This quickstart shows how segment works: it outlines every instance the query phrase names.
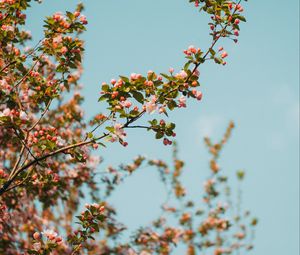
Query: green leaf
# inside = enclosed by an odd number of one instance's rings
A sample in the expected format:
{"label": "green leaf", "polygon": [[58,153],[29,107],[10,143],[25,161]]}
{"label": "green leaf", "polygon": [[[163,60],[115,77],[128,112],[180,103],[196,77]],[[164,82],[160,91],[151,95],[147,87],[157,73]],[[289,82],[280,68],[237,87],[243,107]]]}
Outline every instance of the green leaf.
{"label": "green leaf", "polygon": [[108,84],[104,84],[103,86],[102,84],[102,91],[107,92],[109,89],[109,85]]}
{"label": "green leaf", "polygon": [[109,95],[107,94],[103,95],[98,99],[98,102],[102,101],[106,101],[104,100],[108,99]]}
{"label": "green leaf", "polygon": [[212,48],[211,48],[210,47],[209,52],[210,52],[213,57],[216,53]]}
{"label": "green leaf", "polygon": [[168,123],[166,126],[167,129],[173,130],[174,129],[176,125],[173,123]]}
{"label": "green leaf", "polygon": [[220,64],[222,63],[222,59],[220,58],[214,58],[215,63]]}
{"label": "green leaf", "polygon": [[238,170],[240,171],[237,171],[236,175],[237,174],[238,181],[239,180],[243,180],[245,176],[245,172],[242,170]]}
{"label": "green leaf", "polygon": [[39,254],[37,251],[33,250],[28,250],[26,251],[30,254],[40,255]]}
{"label": "green leaf", "polygon": [[114,127],[109,127],[111,126],[105,128],[110,132],[114,132]]}
{"label": "green leaf", "polygon": [[144,97],[142,93],[135,91],[131,91],[132,96],[140,103],[143,104],[144,102]]}
{"label": "green leaf", "polygon": [[75,53],[75,57],[74,55],[75,59],[76,60],[80,62],[81,62],[81,55],[79,53]]}
{"label": "green leaf", "polygon": [[124,76],[119,76],[124,82],[129,83],[129,78],[128,78]]}
{"label": "green leaf", "polygon": [[161,73],[161,77],[162,76],[167,79],[170,80],[171,78],[171,76],[169,76],[163,73]]}
{"label": "green leaf", "polygon": [[73,62],[69,62],[68,65],[70,68],[76,69],[77,67],[77,65]]}
{"label": "green leaf", "polygon": [[0,121],[4,123],[7,122],[5,123],[10,123],[11,122],[11,118],[8,116],[2,116],[1,118],[0,116]]}
{"label": "green leaf", "polygon": [[74,18],[74,14],[68,11],[66,11],[66,13],[67,17],[69,17],[72,21]]}
{"label": "green leaf", "polygon": [[176,102],[172,100],[173,101],[169,101],[167,105],[168,107],[171,111],[177,106]]}
{"label": "green leaf", "polygon": [[161,139],[164,135],[164,133],[160,131],[158,131],[155,136],[156,139]]}
{"label": "green leaf", "polygon": [[244,22],[246,22],[246,18],[244,16],[238,15],[238,19]]}
{"label": "green leaf", "polygon": [[156,126],[158,122],[157,119],[154,119],[148,122],[152,125],[150,126]]}
{"label": "green leaf", "polygon": [[189,69],[189,67],[192,62],[190,61],[188,61],[184,66],[184,68],[183,68],[185,71]]}

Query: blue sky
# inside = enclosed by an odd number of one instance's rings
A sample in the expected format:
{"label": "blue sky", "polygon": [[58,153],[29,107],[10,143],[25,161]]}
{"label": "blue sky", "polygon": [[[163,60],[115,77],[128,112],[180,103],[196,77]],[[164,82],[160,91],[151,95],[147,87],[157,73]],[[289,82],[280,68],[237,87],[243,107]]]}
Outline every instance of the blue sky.
{"label": "blue sky", "polygon": [[[204,181],[208,174],[208,162],[209,156],[205,150],[202,139],[205,134],[219,140],[229,120],[234,120],[237,126],[229,143],[225,148],[221,162],[222,168],[231,176],[237,169],[244,168],[247,172],[247,177],[243,186],[244,194],[244,207],[249,208],[259,217],[260,223],[257,232],[256,247],[252,255],[280,255],[285,254],[294,255],[299,254],[299,85],[299,0],[282,1],[276,0],[253,1],[246,3],[245,14],[248,22],[243,25],[239,44],[235,45],[229,41],[222,44],[229,53],[228,65],[224,67],[213,64],[206,64],[200,68],[202,89],[204,96],[202,102],[188,103],[188,108],[180,110],[170,116],[177,124],[177,138],[180,148],[180,156],[187,164],[184,180],[192,194],[198,195]],[[83,92],[87,99],[83,107],[89,117],[100,109],[97,99],[101,83],[121,74],[144,73],[149,69],[159,72],[165,72],[171,66],[178,70],[184,62],[182,50],[192,44],[203,49],[208,47],[210,40],[208,35],[207,16],[199,14],[187,1],[172,0],[136,0],[118,1],[106,0],[98,1],[86,0],[86,15],[89,21],[88,30],[84,36],[86,41],[85,72],[82,81],[84,85]],[[149,222],[159,211],[159,204],[164,198],[157,174],[150,168],[135,174],[117,191],[112,200],[119,210],[120,218],[132,229]],[[105,164],[116,165],[140,154],[167,159],[171,158],[170,147],[165,147],[159,142],[154,140],[152,134],[136,130],[128,135],[129,147],[125,149],[114,144],[100,154],[105,157]],[[28,13],[28,24],[36,41],[42,36],[42,18],[56,11],[72,10],[77,2],[72,0],[49,0],[40,5],[36,4]]]}

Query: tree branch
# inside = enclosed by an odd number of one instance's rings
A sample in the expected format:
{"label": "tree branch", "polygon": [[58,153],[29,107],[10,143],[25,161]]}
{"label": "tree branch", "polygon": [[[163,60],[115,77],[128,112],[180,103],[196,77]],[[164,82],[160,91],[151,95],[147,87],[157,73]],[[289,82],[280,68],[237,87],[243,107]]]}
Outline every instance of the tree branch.
{"label": "tree branch", "polygon": [[2,187],[0,189],[0,196],[7,191],[7,190],[17,177],[19,174],[25,170],[41,161],[58,154],[74,148],[79,147],[93,143],[108,136],[110,134],[104,133],[102,136],[92,139],[88,141],[84,141],[67,146],[56,150],[40,157],[36,158],[18,169],[18,170],[15,171],[8,181],[4,183]]}

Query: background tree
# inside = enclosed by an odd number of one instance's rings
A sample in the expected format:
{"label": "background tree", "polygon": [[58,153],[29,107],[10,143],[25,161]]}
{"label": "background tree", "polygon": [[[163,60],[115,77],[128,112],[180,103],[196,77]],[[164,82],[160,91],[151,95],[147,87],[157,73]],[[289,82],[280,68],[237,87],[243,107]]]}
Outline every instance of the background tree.
{"label": "background tree", "polygon": [[[251,249],[246,240],[248,228],[241,221],[243,217],[239,208],[231,221],[227,218],[227,207],[233,208],[228,197],[228,205],[220,204],[218,200],[221,191],[216,188],[224,186],[228,192],[226,177],[219,175],[219,168],[216,162],[219,152],[229,137],[233,124],[230,125],[222,141],[213,145],[208,138],[206,142],[213,156],[210,165],[213,177],[206,182],[204,200],[207,210],[201,211],[193,211],[193,202],[184,200],[185,190],[179,179],[183,165],[174,150],[174,167],[171,171],[165,162],[138,157],[133,164],[121,166],[120,169],[111,169],[103,175],[100,190],[95,181],[98,176],[95,168],[100,161],[91,151],[107,146],[109,142],[118,142],[123,146],[127,146],[125,129],[138,128],[154,132],[156,139],[161,139],[164,145],[172,145],[172,137],[176,136],[174,123],[165,121],[161,116],[168,116],[168,112],[185,107],[187,99],[201,100],[203,94],[199,90],[200,65],[210,60],[223,65],[228,54],[218,43],[221,38],[228,38],[237,43],[240,21],[245,21],[241,1],[191,1],[196,8],[211,15],[210,25],[212,41],[207,51],[191,46],[184,51],[186,62],[182,69],[176,73],[171,67],[168,73],[158,74],[150,70],[146,75],[133,73],[128,77],[120,76],[118,80],[113,79],[108,83],[103,83],[99,103],[107,105],[107,111],[86,122],[80,105],[83,99],[78,82],[82,71],[82,62],[84,43],[79,37],[88,21],[82,13],[84,5],[80,4],[74,12],[56,13],[45,19],[44,37],[32,48],[26,47],[26,43],[31,37],[30,33],[22,30],[26,19],[25,10],[30,7],[30,0],[3,0],[0,4],[1,45],[0,56],[0,126],[1,147],[0,190],[1,215],[0,224],[0,251],[5,254],[29,253],[34,254],[84,254],[88,252],[92,254],[170,254],[175,243],[182,242],[188,246],[188,254],[195,254],[198,248],[202,252],[213,250],[215,254],[229,254],[241,248]],[[170,200],[178,200],[179,207],[170,207],[164,204],[162,216],[150,227],[140,229],[129,242],[121,243],[117,237],[125,228],[115,217],[116,212],[106,201],[116,185],[144,163],[158,167],[163,182],[169,190]],[[80,198],[84,198],[88,189],[96,204],[88,205],[78,218],[80,227],[74,228],[74,214],[82,207],[79,203]],[[179,221],[179,225],[168,224],[165,214],[170,214]],[[234,222],[237,227],[236,232],[230,227]],[[93,234],[100,231],[100,235],[94,240]],[[243,172],[238,172],[239,179],[243,179]],[[256,219],[249,223],[255,225]]]}

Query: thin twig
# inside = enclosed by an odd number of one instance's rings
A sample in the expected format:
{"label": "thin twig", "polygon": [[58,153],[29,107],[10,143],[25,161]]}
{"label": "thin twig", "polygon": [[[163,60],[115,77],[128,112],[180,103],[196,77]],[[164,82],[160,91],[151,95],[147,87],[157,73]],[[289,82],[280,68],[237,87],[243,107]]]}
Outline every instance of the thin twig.
{"label": "thin twig", "polygon": [[52,102],[52,99],[51,99],[46,106],[46,107],[42,113],[40,117],[32,126],[32,127],[29,128],[28,132],[32,131],[40,122],[45,115],[49,109],[50,106]]}
{"label": "thin twig", "polygon": [[[39,48],[37,47],[43,39],[41,39],[34,47],[31,51],[28,51],[30,52],[26,54],[24,58],[25,60],[35,52],[35,51]],[[11,62],[10,62],[3,67],[0,71],[1,74],[5,69],[14,64],[18,62],[15,60]]]}

